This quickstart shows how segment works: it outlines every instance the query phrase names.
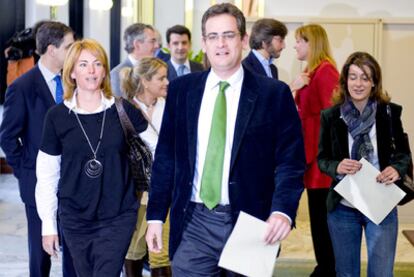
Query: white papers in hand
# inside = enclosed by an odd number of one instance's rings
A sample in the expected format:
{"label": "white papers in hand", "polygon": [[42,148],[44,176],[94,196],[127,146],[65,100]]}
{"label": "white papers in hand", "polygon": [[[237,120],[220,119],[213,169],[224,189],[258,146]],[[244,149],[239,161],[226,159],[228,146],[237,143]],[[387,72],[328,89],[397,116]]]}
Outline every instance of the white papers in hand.
{"label": "white papers in hand", "polygon": [[373,165],[363,158],[359,161],[362,163],[362,167],[358,172],[353,175],[347,175],[340,181],[334,189],[345,199],[377,225],[381,223],[382,221],[406,194],[394,184],[386,185],[382,183],[378,183],[376,180],[377,175],[381,173]]}
{"label": "white papers in hand", "polygon": [[273,245],[266,245],[264,239],[267,226],[267,223],[243,212],[240,212],[237,222],[222,252],[219,262],[220,267],[251,277],[270,277],[272,276],[278,250],[280,243],[278,242]]}

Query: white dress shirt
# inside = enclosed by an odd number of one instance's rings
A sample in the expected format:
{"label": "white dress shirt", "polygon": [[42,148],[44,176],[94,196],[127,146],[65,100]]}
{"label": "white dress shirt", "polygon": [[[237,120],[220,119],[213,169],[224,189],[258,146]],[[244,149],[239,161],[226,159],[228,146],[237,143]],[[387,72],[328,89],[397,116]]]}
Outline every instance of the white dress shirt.
{"label": "white dress shirt", "polygon": [[[39,150],[36,163],[36,170],[37,182],[35,192],[35,196],[38,214],[42,222],[42,236],[58,234],[57,223],[57,206],[58,202],[57,195],[58,182],[60,177],[61,159],[61,155],[50,155],[40,150]],[[76,97],[77,93],[75,92],[71,100],[64,100],[64,104],[72,111],[72,110],[79,114],[90,114],[102,112],[103,110],[111,107],[114,103],[114,98],[106,99],[101,92],[101,104],[94,112],[88,112],[77,107]]]}
{"label": "white dress shirt", "polygon": [[219,92],[219,81],[227,81],[230,86],[225,90],[227,112],[225,149],[223,167],[223,172],[221,190],[221,197],[220,204],[224,205],[229,204],[229,194],[228,187],[231,153],[232,149],[235,125],[244,74],[243,68],[241,67],[231,76],[226,80],[221,80],[212,68],[207,78],[199,114],[197,136],[195,167],[195,172],[193,182],[193,187],[191,201],[199,203],[203,203],[200,197],[200,192],[201,182],[206,154],[214,109],[216,99]]}
{"label": "white dress shirt", "polygon": [[[149,148],[153,156],[154,157],[160,129],[164,110],[165,106],[165,98],[159,97],[153,108],[153,111],[151,119],[151,124],[148,124],[147,129],[143,132],[139,134],[142,139],[146,144]],[[134,96],[133,101],[138,104],[141,110],[147,117],[147,113],[148,107],[144,103],[140,101]],[[155,127],[155,130],[151,127]]]}

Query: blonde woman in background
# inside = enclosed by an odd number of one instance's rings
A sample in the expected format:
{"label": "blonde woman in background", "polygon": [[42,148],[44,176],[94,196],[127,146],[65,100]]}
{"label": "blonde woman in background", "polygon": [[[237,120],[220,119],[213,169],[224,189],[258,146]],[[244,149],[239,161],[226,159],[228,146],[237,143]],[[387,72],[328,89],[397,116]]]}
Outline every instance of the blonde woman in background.
{"label": "blonde woman in background", "polygon": [[298,60],[308,62],[304,70],[290,86],[295,96],[295,100],[302,123],[304,138],[307,168],[304,177],[304,183],[307,191],[311,231],[315,256],[317,264],[311,276],[315,277],[319,276],[324,277],[335,276],[335,264],[331,241],[328,230],[327,221],[326,200],[331,182],[331,178],[320,171],[317,164],[317,155],[319,138],[320,120],[320,114],[322,110],[331,106],[331,99],[334,90],[337,86],[339,74],[336,68],[336,64],[332,56],[328,39],[326,32],[320,25],[314,24],[310,24],[298,28],[295,32],[296,42],[295,47]]}
{"label": "blonde woman in background", "polygon": [[[150,57],[142,59],[138,65],[132,68],[125,68],[120,72],[121,84],[121,88],[125,97],[139,109],[140,109],[147,120],[149,124],[147,130],[140,135],[154,155],[165,105],[165,98],[167,94],[168,81],[167,76],[167,64],[158,58]],[[145,233],[147,226],[145,218],[148,199],[148,193],[144,192],[141,199],[141,204],[138,215],[138,222],[125,261],[125,272],[128,277],[142,276],[142,260],[146,253]],[[151,276],[171,276],[170,263],[168,252],[169,224],[169,217],[164,225],[164,230],[163,245],[167,245],[163,249],[161,254],[149,253],[151,272]]]}

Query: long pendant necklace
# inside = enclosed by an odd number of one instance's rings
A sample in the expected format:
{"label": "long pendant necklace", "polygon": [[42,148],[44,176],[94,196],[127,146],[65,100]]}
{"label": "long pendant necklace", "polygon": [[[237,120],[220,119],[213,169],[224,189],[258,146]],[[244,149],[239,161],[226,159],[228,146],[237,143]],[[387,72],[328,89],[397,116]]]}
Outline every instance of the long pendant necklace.
{"label": "long pendant necklace", "polygon": [[81,122],[77,113],[75,111],[74,113],[79,124],[86,139],[91,150],[93,154],[93,155],[92,159],[88,160],[85,165],[84,169],[87,176],[91,178],[95,178],[99,177],[102,173],[103,171],[103,167],[100,161],[97,160],[97,156],[96,155],[101,144],[105,123],[106,113],[106,109],[104,109],[103,117],[102,122],[100,135],[95,151],[93,148],[89,138],[87,135],[85,130]]}

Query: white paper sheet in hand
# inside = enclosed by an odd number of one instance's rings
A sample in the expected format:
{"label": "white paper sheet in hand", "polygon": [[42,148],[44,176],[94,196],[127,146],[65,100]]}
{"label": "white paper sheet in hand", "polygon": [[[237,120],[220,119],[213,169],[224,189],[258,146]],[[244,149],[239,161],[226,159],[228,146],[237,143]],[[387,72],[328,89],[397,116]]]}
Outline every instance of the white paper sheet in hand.
{"label": "white paper sheet in hand", "polygon": [[394,184],[387,185],[376,182],[376,177],[380,172],[364,158],[359,161],[362,163],[362,168],[356,174],[345,176],[337,185],[334,189],[357,209],[377,225],[381,223],[382,221],[406,194]]}
{"label": "white paper sheet in hand", "polygon": [[272,276],[278,250],[280,243],[278,242],[273,245],[266,245],[264,241],[265,231],[266,233],[267,223],[243,212],[240,212],[237,222],[222,252],[219,262],[220,267],[251,277],[270,277]]}

